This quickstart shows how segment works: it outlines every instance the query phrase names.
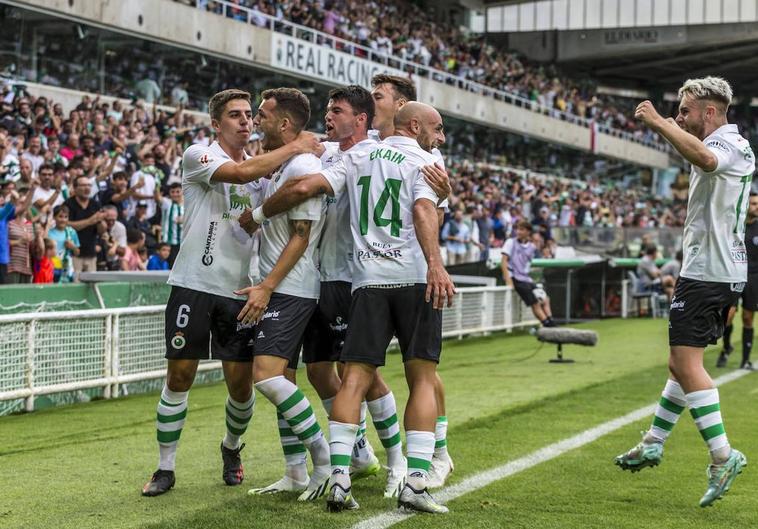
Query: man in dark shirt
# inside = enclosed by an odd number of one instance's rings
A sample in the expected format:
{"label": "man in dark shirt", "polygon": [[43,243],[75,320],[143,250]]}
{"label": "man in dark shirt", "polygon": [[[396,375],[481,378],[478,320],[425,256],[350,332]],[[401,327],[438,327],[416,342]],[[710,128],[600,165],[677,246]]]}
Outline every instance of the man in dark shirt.
{"label": "man in dark shirt", "polygon": [[77,282],[80,272],[96,271],[96,246],[98,234],[106,230],[104,223],[105,214],[101,210],[100,204],[95,198],[90,198],[91,183],[88,177],[81,175],[74,180],[74,195],[65,202],[69,209],[69,223],[77,232],[80,242],[80,255],[72,258]]}
{"label": "man in dark shirt", "polygon": [[[743,309],[742,314],[743,331],[742,338],[742,358],[740,368],[754,370],[750,357],[754,333],[753,328],[754,313],[758,308],[758,194],[750,192],[749,205],[747,214],[745,234],[745,245],[747,253],[748,271],[747,281],[741,296]],[[724,347],[717,361],[717,367],[726,367],[729,355],[733,349],[730,342],[732,327],[732,321],[736,312],[737,303],[730,310],[724,334]]]}
{"label": "man in dark shirt", "polygon": [[131,199],[139,189],[137,187],[129,188],[129,182],[125,172],[120,171],[113,174],[111,183],[109,187],[99,193],[99,198],[100,202],[103,206],[112,205],[117,209],[119,221],[125,224],[130,214],[129,208]]}

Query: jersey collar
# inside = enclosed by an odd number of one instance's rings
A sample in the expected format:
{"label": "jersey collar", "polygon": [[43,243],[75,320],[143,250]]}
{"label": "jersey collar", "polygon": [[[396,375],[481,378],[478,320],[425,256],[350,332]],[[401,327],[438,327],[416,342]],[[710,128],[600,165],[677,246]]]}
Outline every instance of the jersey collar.
{"label": "jersey collar", "polygon": [[416,140],[408,137],[402,136],[395,135],[387,137],[384,141],[384,143],[388,143],[392,145],[402,145],[413,146],[419,148],[421,147]]}
{"label": "jersey collar", "polygon": [[726,133],[735,133],[739,134],[738,126],[735,124],[725,124],[718,128],[709,135],[704,141],[711,137],[716,135],[720,135]]}

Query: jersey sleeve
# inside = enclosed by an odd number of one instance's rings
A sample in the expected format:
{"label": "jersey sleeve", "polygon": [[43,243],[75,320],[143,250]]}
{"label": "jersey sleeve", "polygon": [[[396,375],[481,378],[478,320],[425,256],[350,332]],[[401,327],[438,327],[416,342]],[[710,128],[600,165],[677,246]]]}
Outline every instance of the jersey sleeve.
{"label": "jersey sleeve", "polygon": [[415,202],[421,199],[427,199],[433,202],[436,207],[439,200],[439,198],[431,187],[426,181],[420,170],[419,169],[413,189],[413,200]]}
{"label": "jersey sleeve", "polygon": [[339,194],[345,188],[348,171],[348,156],[343,156],[337,163],[326,169],[320,171],[321,175],[326,179],[332,188],[334,195]]}
{"label": "jersey sleeve", "polygon": [[[306,201],[290,210],[287,215],[289,220],[305,220],[316,221],[320,219],[322,212],[323,196],[317,196]],[[300,155],[293,159],[287,168],[288,178],[317,173],[322,169],[321,161],[316,156],[308,154],[309,155]]]}
{"label": "jersey sleeve", "polygon": [[502,249],[501,254],[510,257],[512,253],[513,248],[514,240],[513,238],[509,238],[505,243]]}
{"label": "jersey sleeve", "polygon": [[182,165],[183,169],[183,181],[189,183],[195,183],[204,184],[210,186],[212,176],[218,168],[228,162],[234,163],[228,159],[216,155],[206,146],[196,144],[191,146],[184,152]]}
{"label": "jersey sleeve", "polygon": [[717,167],[707,174],[713,175],[721,173],[727,170],[733,163],[735,156],[740,155],[739,151],[730,143],[720,136],[716,136],[706,141],[705,144],[708,149],[717,159]]}

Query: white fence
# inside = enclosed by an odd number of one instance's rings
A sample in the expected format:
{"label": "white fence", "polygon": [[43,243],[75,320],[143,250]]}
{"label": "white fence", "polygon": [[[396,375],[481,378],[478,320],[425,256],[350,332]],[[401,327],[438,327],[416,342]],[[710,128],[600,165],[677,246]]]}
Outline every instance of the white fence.
{"label": "white fence", "polygon": [[[0,402],[25,399],[25,410],[33,411],[35,397],[102,387],[104,398],[116,398],[120,393],[119,385],[162,378],[165,374],[164,305],[144,307],[5,315],[0,317]],[[537,323],[528,307],[507,287],[459,288],[453,307],[443,311],[443,337],[456,337],[531,326]],[[198,371],[218,370],[221,366],[219,361],[202,361]]]}

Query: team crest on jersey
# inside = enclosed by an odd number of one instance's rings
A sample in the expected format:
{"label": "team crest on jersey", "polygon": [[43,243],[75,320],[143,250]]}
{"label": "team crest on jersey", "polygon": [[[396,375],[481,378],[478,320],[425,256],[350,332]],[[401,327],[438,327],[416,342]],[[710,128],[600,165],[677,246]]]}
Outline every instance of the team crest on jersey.
{"label": "team crest on jersey", "polygon": [[243,186],[231,185],[229,187],[229,198],[230,210],[240,209],[241,210],[248,208],[252,209],[251,197],[248,191]]}
{"label": "team crest on jersey", "polygon": [[171,341],[171,346],[175,349],[183,349],[186,344],[186,339],[181,331],[177,331]]}

